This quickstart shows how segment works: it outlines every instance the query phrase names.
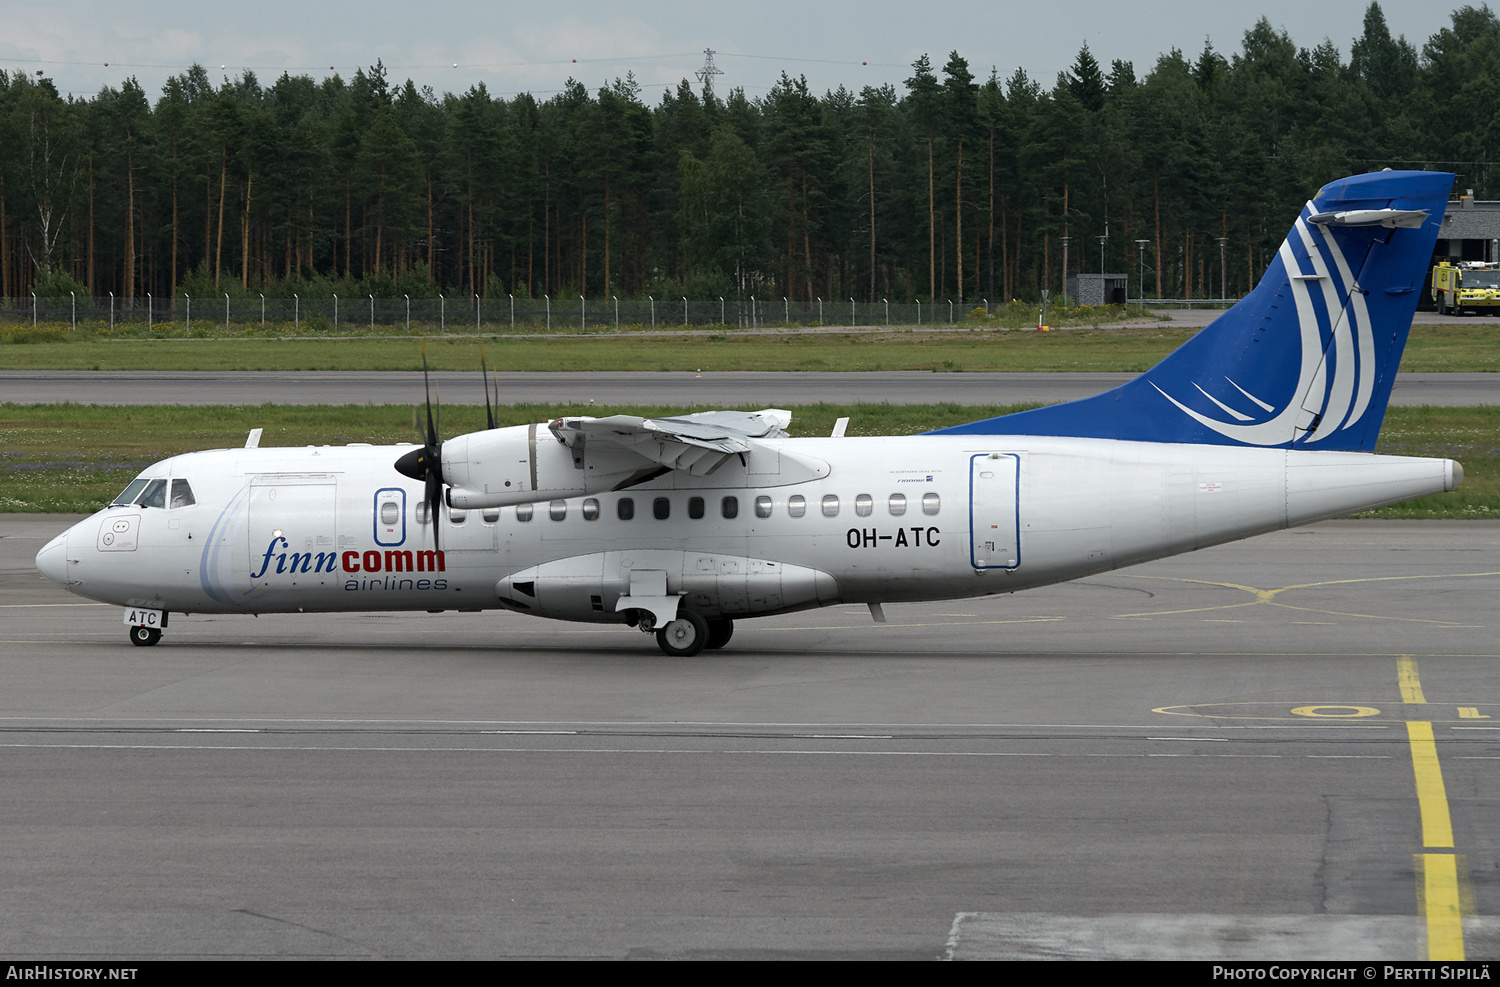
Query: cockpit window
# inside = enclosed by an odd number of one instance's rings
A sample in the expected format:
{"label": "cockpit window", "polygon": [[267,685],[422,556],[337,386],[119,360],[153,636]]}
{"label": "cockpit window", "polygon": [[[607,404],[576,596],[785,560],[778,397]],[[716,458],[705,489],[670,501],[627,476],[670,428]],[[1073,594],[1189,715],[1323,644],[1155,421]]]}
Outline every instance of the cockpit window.
{"label": "cockpit window", "polygon": [[148,483],[147,479],[135,479],[113,500],[110,506],[131,505]]}
{"label": "cockpit window", "polygon": [[177,478],[172,481],[171,494],[171,507],[175,509],[194,505],[196,501],[189,482],[185,479]]}
{"label": "cockpit window", "polygon": [[166,503],[168,481],[164,479],[151,480],[145,491],[135,503],[140,507],[158,508],[165,509]]}

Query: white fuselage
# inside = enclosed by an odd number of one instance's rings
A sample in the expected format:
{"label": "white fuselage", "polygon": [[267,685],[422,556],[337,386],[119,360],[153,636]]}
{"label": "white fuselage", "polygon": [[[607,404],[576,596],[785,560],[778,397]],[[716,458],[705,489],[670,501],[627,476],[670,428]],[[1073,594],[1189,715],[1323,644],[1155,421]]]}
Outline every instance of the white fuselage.
{"label": "white fuselage", "polygon": [[79,595],[112,603],[182,612],[240,612],[510,609],[563,619],[621,621],[629,608],[620,599],[666,593],[710,617],[746,617],[837,603],[917,601],[1012,592],[1453,488],[1462,474],[1452,461],[1345,453],[1028,436],[766,439],[751,455],[733,457],[708,477],[672,471],[621,490],[542,499],[531,505],[441,512],[438,552],[420,484],[397,473],[391,464],[411,447],[331,447],[236,449],[188,454],[160,462],[141,476],[187,478],[197,501],[188,507],[111,506],[61,534],[37,556],[40,569]]}

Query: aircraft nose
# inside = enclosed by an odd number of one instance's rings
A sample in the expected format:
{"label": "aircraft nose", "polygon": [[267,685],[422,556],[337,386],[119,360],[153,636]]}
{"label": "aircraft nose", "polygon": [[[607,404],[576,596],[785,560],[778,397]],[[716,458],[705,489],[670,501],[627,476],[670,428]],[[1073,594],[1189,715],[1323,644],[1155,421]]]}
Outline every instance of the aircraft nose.
{"label": "aircraft nose", "polygon": [[67,548],[68,532],[64,532],[51,539],[38,553],[35,560],[36,568],[50,580],[60,585],[67,585]]}

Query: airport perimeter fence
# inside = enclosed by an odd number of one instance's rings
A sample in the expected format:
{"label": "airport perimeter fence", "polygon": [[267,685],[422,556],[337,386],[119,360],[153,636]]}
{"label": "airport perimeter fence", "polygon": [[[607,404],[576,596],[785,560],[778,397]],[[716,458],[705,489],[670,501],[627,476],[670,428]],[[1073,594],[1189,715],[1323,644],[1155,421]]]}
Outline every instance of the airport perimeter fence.
{"label": "airport perimeter fence", "polygon": [[254,330],[259,327],[315,333],[330,333],[398,327],[415,331],[458,334],[524,332],[601,332],[681,328],[772,329],[780,327],[903,327],[958,324],[997,310],[987,299],[902,302],[819,299],[800,301],[787,299],[721,298],[573,299],[493,297],[383,298],[211,297],[179,295],[172,297],[29,297],[0,299],[0,320],[7,324],[66,325],[85,329],[175,327],[188,330]]}
{"label": "airport perimeter fence", "polygon": [[[1004,310],[987,299],[920,301],[905,303],[849,299],[721,298],[572,299],[495,297],[379,298],[211,297],[179,295],[172,297],[29,297],[0,299],[0,322],[10,325],[63,325],[95,331],[106,328],[161,329],[207,334],[214,331],[252,331],[261,328],[312,334],[332,334],[398,328],[423,333],[471,334],[605,332],[692,328],[757,329],[833,327],[880,327],[961,326]],[[1232,306],[1234,299],[1143,299],[1146,308],[1212,308]],[[1036,305],[1022,306],[1036,317]]]}

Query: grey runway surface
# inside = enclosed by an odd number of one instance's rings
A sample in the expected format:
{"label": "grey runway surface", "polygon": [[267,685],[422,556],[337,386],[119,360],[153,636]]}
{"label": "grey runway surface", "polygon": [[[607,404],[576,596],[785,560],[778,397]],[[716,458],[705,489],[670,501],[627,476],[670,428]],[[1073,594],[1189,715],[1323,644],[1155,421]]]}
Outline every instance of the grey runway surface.
{"label": "grey runway surface", "polygon": [[71,518],[0,515],[0,882],[0,953],[10,958],[903,957],[1426,958],[1426,925],[1417,912],[1417,856],[1426,852],[1406,722],[1432,722],[1468,909],[1463,935],[1470,959],[1500,955],[1500,685],[1496,684],[1500,524],[1482,522],[1330,522],[1006,598],[888,607],[888,625],[851,606],[741,623],[729,648],[710,657],[670,660],[634,630],[546,622],[508,613],[246,617],[175,616],[159,647],[130,648],[118,609],[70,597],[31,570],[32,555]]}
{"label": "grey runway surface", "polygon": [[[518,373],[498,375],[502,402],[566,406],[634,404],[711,407],[781,406],[823,402],[840,405],[861,403],[920,404],[948,402],[974,406],[994,406],[1028,402],[1054,403],[1092,396],[1137,376],[1129,373],[935,373],[923,371],[885,372],[666,372]],[[0,371],[0,401],[27,404],[67,401],[100,405],[421,404],[425,398],[421,372],[196,372]],[[1399,375],[1391,398],[1392,405],[1470,406],[1500,404],[1500,373],[1423,373]],[[479,373],[440,372],[430,375],[443,403],[483,405],[484,395]]]}

